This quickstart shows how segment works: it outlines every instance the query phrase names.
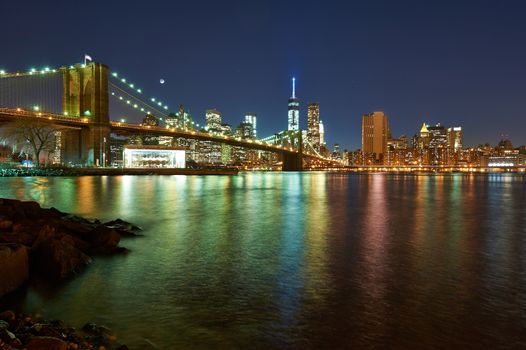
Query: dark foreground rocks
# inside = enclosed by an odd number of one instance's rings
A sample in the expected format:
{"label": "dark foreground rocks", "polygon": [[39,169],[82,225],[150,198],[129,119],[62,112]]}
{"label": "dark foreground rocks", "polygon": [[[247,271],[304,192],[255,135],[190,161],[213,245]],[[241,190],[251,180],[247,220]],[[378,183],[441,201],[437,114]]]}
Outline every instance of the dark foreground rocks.
{"label": "dark foreground rocks", "polygon": [[49,321],[38,317],[34,317],[27,315],[16,315],[13,311],[9,311],[0,312],[0,350],[12,350],[16,349],[39,350],[61,350],[76,349],[80,350],[89,349],[107,350],[105,349],[126,350],[129,348],[125,345],[119,345],[116,337],[110,329],[91,323],[85,325],[79,330],[65,325],[63,321],[57,320]]}
{"label": "dark foreground rocks", "polygon": [[17,289],[27,281],[29,277],[29,269],[28,250],[25,246],[18,244],[0,244],[0,296],[4,295]]}
{"label": "dark foreground rocks", "polygon": [[40,277],[45,280],[66,278],[75,275],[91,262],[92,256],[127,253],[127,249],[119,246],[121,236],[137,236],[138,227],[119,219],[104,224],[97,220],[90,220],[62,212],[54,208],[41,208],[38,203],[31,201],[21,201],[9,199],[0,199],[0,296],[10,292],[17,288],[31,277]]}

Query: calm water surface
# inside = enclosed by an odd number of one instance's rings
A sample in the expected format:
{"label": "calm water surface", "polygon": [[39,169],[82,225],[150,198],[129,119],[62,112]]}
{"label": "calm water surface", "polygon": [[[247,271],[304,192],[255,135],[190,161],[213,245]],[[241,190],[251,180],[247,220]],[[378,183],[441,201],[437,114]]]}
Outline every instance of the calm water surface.
{"label": "calm water surface", "polygon": [[311,173],[248,173],[235,176],[146,176],[51,178],[0,178],[0,197],[31,199],[67,212],[107,220],[119,217],[143,226],[145,238],[123,240],[122,244],[132,250],[130,255],[95,259],[94,263],[76,279],[55,288],[32,286],[22,301],[24,310],[63,319],[77,327],[89,321],[105,324],[115,330],[120,340],[137,349],[284,348],[526,348],[526,178],[515,175],[358,175]]}

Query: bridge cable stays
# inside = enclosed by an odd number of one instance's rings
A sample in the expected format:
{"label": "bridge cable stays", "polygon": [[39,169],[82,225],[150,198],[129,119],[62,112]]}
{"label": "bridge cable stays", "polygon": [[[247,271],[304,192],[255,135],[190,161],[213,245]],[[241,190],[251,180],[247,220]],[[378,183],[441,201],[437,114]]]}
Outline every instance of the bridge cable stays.
{"label": "bridge cable stays", "polygon": [[[123,77],[119,77],[119,75],[117,72],[113,72],[110,75],[120,83],[125,85],[128,89],[131,89],[140,94],[142,94],[142,89],[135,86],[137,85],[133,83],[130,83],[127,79]],[[168,105],[159,100],[154,97],[150,97],[150,101],[154,103],[159,107],[160,107],[165,110],[168,110]]]}

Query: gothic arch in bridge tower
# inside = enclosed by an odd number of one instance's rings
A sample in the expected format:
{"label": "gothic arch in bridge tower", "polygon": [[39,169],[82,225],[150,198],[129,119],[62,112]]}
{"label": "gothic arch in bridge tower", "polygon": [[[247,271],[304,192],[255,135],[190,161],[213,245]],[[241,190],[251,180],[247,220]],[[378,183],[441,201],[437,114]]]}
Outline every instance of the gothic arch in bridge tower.
{"label": "gothic arch in bridge tower", "polygon": [[108,66],[93,62],[86,65],[77,64],[71,67],[62,69],[64,90],[63,95],[63,111],[69,115],[88,119],[87,127],[80,130],[66,131],[63,138],[62,159],[65,163],[82,163],[88,165],[105,165],[108,160],[110,127],[108,100]]}

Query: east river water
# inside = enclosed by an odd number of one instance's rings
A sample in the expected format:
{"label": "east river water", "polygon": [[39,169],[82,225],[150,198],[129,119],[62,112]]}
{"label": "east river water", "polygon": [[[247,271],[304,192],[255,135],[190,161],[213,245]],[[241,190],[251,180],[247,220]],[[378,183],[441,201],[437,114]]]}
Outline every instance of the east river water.
{"label": "east river water", "polygon": [[236,176],[153,176],[0,178],[0,197],[36,200],[46,207],[104,220],[122,218],[143,227],[145,237],[121,241],[132,252],[127,256],[99,257],[78,277],[59,286],[32,285],[21,301],[22,309],[79,326],[89,321],[107,325],[132,349],[173,349],[382,348],[461,349],[526,348],[526,177],[511,174],[489,175],[417,175],[294,173],[242,173]]}

